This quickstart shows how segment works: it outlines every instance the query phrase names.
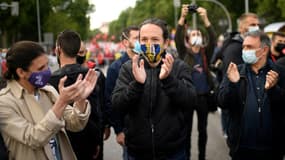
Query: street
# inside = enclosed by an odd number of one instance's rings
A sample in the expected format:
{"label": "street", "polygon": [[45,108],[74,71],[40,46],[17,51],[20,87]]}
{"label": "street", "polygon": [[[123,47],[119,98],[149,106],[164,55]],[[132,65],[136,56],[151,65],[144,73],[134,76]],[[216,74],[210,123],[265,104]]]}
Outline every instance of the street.
{"label": "street", "polygon": [[[220,122],[220,115],[218,111],[214,113],[210,113],[208,117],[208,134],[207,153],[206,159],[209,160],[229,160],[230,158],[228,155],[228,150],[227,145],[224,138],[222,134]],[[104,159],[107,160],[118,160],[122,159],[122,150],[119,144],[117,144],[113,130],[110,138],[106,141],[105,140],[104,151]],[[192,139],[191,160],[198,160],[198,153],[197,146],[198,148],[198,143],[197,120],[195,115],[194,117],[194,122],[192,132]]]}

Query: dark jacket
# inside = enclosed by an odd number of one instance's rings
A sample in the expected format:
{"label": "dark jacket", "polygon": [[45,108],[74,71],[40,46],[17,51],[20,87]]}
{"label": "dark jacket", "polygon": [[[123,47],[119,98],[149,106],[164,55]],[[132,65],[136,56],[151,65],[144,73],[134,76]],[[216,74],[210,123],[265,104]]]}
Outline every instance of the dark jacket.
{"label": "dark jacket", "polygon": [[[108,108],[112,108],[111,98],[112,92],[115,86],[119,73],[119,71],[121,67],[125,62],[129,60],[129,58],[126,52],[121,53],[124,54],[120,58],[112,63],[109,67],[107,71],[107,75],[105,89],[106,105],[108,105]],[[124,127],[124,115],[123,115],[119,112],[112,110],[110,119],[115,132],[117,134],[123,131]]]}
{"label": "dark jacket", "polygon": [[[218,100],[222,109],[228,109],[229,115],[229,120],[227,126],[227,131],[228,137],[227,141],[230,148],[230,153],[231,155],[236,152],[239,147],[241,138],[242,125],[242,119],[244,115],[244,109],[247,99],[247,85],[248,80],[246,76],[247,73],[246,64],[242,64],[237,66],[240,74],[240,78],[239,82],[235,83],[230,82],[226,75],[220,86],[218,94]],[[285,97],[284,86],[285,78],[284,73],[285,73],[283,69],[273,64],[269,59],[268,64],[271,69],[279,73],[279,80],[276,86],[268,90],[267,92],[269,99],[271,113],[272,117],[273,133],[273,150],[278,151],[284,151],[285,137],[284,138],[285,132],[284,128],[285,124],[285,120],[284,116],[285,112],[285,109],[283,105]]]}
{"label": "dark jacket", "polygon": [[232,62],[238,65],[243,63],[242,56],[242,47],[243,39],[240,34],[235,32],[236,34],[232,37],[231,38],[229,43],[224,49],[223,47],[221,54],[223,55],[218,55],[222,57],[223,65],[223,73],[226,73],[229,63]]}
{"label": "dark jacket", "polygon": [[285,67],[285,56],[284,56],[280,58],[276,61],[276,64],[281,65],[279,66]]}
{"label": "dark jacket", "polygon": [[134,78],[132,71],[132,61],[127,61],[121,68],[112,97],[112,103],[114,108],[124,113],[128,116],[128,120],[125,125],[127,130],[126,133],[126,143],[128,150],[128,154],[133,154],[146,159],[152,159],[155,157],[159,159],[159,157],[166,154],[170,154],[180,149],[185,149],[186,127],[185,117],[182,113],[191,108],[191,103],[195,102],[196,93],[191,81],[190,70],[187,64],[178,59],[175,59],[172,70],[169,76],[163,80],[159,80],[159,75],[161,67],[161,63],[155,68],[150,67],[145,59],[145,69],[147,77],[145,84],[138,83]]}
{"label": "dark jacket", "polygon": [[[67,132],[72,145],[74,151],[78,159],[87,160],[92,159],[92,156],[96,153],[96,149],[98,145],[102,145],[103,138],[103,134],[102,129],[107,120],[105,120],[107,115],[104,111],[106,112],[104,104],[105,103],[104,96],[104,88],[105,78],[103,73],[101,72],[94,90],[87,99],[90,101],[91,107],[91,114],[89,118],[88,122],[86,126],[82,131],[78,132]],[[66,75],[68,77],[65,83],[65,86],[68,86],[74,83],[80,73],[85,76],[88,71],[88,68],[83,67],[79,64],[70,64],[66,65],[53,73],[51,79],[50,77],[49,83],[53,86],[58,90],[58,84],[60,79]]]}

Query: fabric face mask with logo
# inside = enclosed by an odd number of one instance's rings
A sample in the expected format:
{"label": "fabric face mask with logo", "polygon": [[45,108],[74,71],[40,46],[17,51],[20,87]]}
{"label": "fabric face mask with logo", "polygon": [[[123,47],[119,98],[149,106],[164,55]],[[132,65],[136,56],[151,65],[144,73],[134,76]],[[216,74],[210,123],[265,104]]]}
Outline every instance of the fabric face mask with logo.
{"label": "fabric face mask with logo", "polygon": [[254,64],[258,61],[258,57],[256,57],[256,50],[252,49],[253,50],[242,50],[242,58],[245,63],[250,64]]}
{"label": "fabric face mask with logo", "polygon": [[51,76],[51,72],[49,68],[47,70],[36,72],[32,72],[32,73],[28,80],[29,80],[30,83],[37,88],[41,88],[45,86],[48,82]]}
{"label": "fabric face mask with logo", "polygon": [[142,54],[147,58],[150,63],[154,63],[159,61],[160,60],[163,53],[164,53],[161,45],[159,44],[151,44],[147,43],[149,44],[142,44],[141,46]]}

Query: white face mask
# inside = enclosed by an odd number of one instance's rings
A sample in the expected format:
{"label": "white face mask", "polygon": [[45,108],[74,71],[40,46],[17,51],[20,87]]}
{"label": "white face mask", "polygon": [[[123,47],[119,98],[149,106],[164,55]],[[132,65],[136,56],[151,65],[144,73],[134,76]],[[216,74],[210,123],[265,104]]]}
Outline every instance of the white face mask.
{"label": "white face mask", "polygon": [[196,46],[201,46],[202,44],[202,37],[200,36],[195,36],[191,37],[191,45]]}
{"label": "white face mask", "polygon": [[242,50],[242,58],[245,63],[250,64],[255,64],[258,60],[260,58],[256,57],[256,50],[252,49],[253,50]]}
{"label": "white face mask", "polygon": [[252,32],[257,31],[259,30],[259,26],[249,26],[248,28],[248,32]]}

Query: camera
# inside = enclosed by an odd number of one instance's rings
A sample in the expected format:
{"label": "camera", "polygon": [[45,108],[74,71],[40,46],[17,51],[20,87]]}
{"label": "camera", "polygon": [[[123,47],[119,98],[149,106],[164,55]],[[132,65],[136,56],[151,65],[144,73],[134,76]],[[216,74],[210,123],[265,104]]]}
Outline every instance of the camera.
{"label": "camera", "polygon": [[190,4],[188,7],[189,12],[195,13],[196,11],[197,13],[198,6],[195,4]]}

